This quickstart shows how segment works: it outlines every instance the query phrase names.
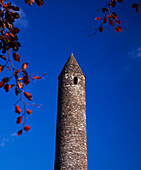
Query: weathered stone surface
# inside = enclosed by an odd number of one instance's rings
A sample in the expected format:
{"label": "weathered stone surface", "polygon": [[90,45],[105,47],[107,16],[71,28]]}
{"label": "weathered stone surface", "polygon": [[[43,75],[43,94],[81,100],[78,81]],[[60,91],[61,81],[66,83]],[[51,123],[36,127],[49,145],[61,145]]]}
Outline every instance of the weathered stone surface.
{"label": "weathered stone surface", "polygon": [[[71,55],[64,67],[60,75],[59,75],[58,98],[57,118],[56,141],[55,164],[55,170],[87,170],[87,149],[86,126],[86,112],[85,89],[85,77],[80,68],[76,60],[73,55],[72,53]],[[74,77],[77,77],[77,83],[75,82],[74,84]]]}

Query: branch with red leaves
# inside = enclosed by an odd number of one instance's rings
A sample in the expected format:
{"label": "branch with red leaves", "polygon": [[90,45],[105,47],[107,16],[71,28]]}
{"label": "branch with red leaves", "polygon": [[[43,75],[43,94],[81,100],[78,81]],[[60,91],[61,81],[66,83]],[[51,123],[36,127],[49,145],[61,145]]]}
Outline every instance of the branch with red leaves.
{"label": "branch with red leaves", "polygon": [[[19,136],[24,131],[28,131],[30,130],[30,126],[26,124],[27,117],[33,112],[29,109],[27,109],[28,105],[36,106],[37,107],[41,107],[39,106],[41,105],[37,106],[33,103],[29,103],[25,100],[32,101],[32,95],[24,90],[23,90],[25,86],[26,86],[32,81],[40,80],[40,79],[44,78],[44,75],[40,77],[39,76],[35,76],[29,75],[27,71],[28,64],[29,63],[25,62],[18,68],[15,67],[15,62],[19,63],[21,62],[21,58],[18,52],[21,45],[18,41],[18,36],[16,35],[20,32],[20,28],[14,27],[14,24],[15,20],[20,18],[18,11],[20,11],[20,8],[12,5],[11,2],[5,3],[4,4],[4,0],[0,0],[0,49],[2,54],[0,55],[1,61],[4,64],[0,64],[0,73],[2,74],[5,70],[8,75],[1,80],[0,84],[0,88],[4,88],[5,92],[9,92],[14,87],[15,95],[20,97],[19,98],[14,105],[15,105],[15,111],[18,115],[16,123],[18,124],[22,124],[22,128],[18,131],[17,136]],[[22,113],[21,107],[17,104],[20,102],[22,103],[24,107],[24,111]],[[38,3],[42,1],[36,1],[36,3],[40,6],[42,6]]]}
{"label": "branch with red leaves", "polygon": [[[117,13],[111,10],[119,3],[123,3],[123,0],[112,0],[107,4],[106,3],[105,7],[97,9],[100,10],[104,15],[104,17],[99,17],[94,19],[97,20],[102,20],[102,21],[99,27],[97,28],[92,28],[95,30],[94,33],[90,34],[89,36],[95,35],[98,32],[102,33],[103,31],[104,26],[107,22],[108,23],[112,26],[113,26],[115,31],[118,33],[119,31],[123,32],[122,29],[121,25],[120,27],[121,21],[118,19],[117,14]],[[139,1],[137,3],[133,3],[131,6],[131,8],[135,8],[136,13],[138,13],[139,9],[139,8],[141,5],[141,0],[137,0]]]}
{"label": "branch with red leaves", "polygon": [[40,8],[43,4],[43,0],[25,0],[25,3],[29,4],[31,6],[36,2],[39,7],[40,5]]}

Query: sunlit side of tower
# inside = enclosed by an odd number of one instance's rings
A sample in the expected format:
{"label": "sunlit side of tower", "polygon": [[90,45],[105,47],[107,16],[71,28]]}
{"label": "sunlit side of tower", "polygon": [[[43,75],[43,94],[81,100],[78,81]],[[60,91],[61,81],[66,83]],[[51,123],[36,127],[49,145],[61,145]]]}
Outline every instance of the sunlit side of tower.
{"label": "sunlit side of tower", "polygon": [[56,139],[55,163],[55,170],[87,170],[87,148],[86,125],[86,112],[85,89],[85,77],[80,68],[76,60],[73,55],[72,53],[58,78],[59,79],[58,94],[57,120]]}

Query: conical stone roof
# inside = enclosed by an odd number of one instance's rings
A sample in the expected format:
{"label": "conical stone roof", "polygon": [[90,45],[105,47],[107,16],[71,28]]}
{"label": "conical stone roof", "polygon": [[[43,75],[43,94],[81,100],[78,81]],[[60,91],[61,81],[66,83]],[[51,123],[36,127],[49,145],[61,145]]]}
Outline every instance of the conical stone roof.
{"label": "conical stone roof", "polygon": [[59,77],[63,74],[68,73],[82,73],[80,74],[84,75],[80,67],[73,54],[74,53],[72,53],[67,61],[60,74]]}

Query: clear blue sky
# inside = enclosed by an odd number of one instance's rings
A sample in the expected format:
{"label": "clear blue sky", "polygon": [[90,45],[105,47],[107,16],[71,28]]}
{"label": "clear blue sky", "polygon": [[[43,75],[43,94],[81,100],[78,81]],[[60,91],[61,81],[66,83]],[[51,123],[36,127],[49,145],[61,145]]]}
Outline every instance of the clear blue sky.
{"label": "clear blue sky", "polygon": [[[13,2],[22,8],[22,18],[18,24],[20,24],[21,32],[19,36],[22,46],[20,53],[23,62],[29,62],[28,72],[41,75],[45,72],[47,73],[45,79],[29,85],[27,91],[31,92],[34,100],[36,104],[42,104],[41,109],[33,108],[33,113],[26,122],[31,126],[31,131],[17,138],[14,134],[19,130],[21,126],[16,124],[16,116],[13,105],[16,100],[13,94],[15,92],[5,93],[1,88],[0,105],[1,110],[0,125],[0,170],[53,170],[54,165],[56,121],[57,110],[58,76],[72,51],[86,77],[87,124],[88,154],[88,170],[141,170],[141,11],[137,14],[130,8],[132,0],[127,1],[120,7],[115,8],[121,19],[123,29],[123,33],[117,34],[110,25],[105,27],[103,33],[89,38],[86,36],[93,31],[91,28],[98,24],[94,20],[95,16],[99,18],[100,14],[96,9],[103,6],[106,1],[78,0],[47,0],[41,9],[35,5],[31,7],[24,4],[24,0],[19,1],[13,0]],[[0,73],[0,79],[4,77]]]}

